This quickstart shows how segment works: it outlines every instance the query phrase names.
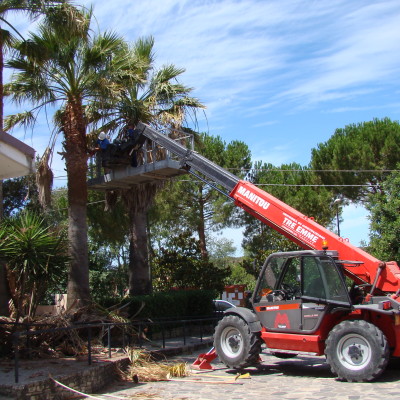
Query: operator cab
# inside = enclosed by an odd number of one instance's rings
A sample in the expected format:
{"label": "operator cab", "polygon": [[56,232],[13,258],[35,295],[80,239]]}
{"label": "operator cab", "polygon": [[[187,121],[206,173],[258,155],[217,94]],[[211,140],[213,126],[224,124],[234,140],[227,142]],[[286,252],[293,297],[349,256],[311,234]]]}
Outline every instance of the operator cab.
{"label": "operator cab", "polygon": [[342,272],[333,258],[324,251],[301,251],[297,252],[275,253],[268,257],[261,271],[257,286],[252,299],[254,308],[263,326],[269,331],[304,332],[313,333],[317,329],[324,315],[338,308],[347,310],[351,309],[351,302]]}

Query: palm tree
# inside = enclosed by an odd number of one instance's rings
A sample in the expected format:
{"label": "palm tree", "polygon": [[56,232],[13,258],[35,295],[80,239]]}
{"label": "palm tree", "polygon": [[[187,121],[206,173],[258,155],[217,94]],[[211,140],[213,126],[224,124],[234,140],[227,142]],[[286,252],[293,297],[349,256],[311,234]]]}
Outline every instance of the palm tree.
{"label": "palm tree", "polygon": [[[185,70],[171,65],[164,66],[155,72],[153,67],[154,59],[153,50],[155,40],[151,37],[138,39],[127,54],[131,61],[132,68],[136,73],[136,80],[124,85],[124,76],[120,82],[127,88],[114,102],[105,104],[93,103],[93,112],[90,117],[94,121],[106,121],[101,128],[111,132],[116,132],[129,125],[135,126],[139,121],[149,124],[157,128],[172,128],[179,129],[185,122],[189,114],[195,114],[196,110],[205,108],[198,100],[189,96],[192,89],[180,84],[177,79]],[[133,188],[123,192],[123,197],[127,206],[130,222],[129,291],[131,295],[147,294],[151,292],[151,281],[148,251],[148,238],[147,215],[148,210],[152,204],[157,190],[163,185],[158,182],[138,185]]]}
{"label": "palm tree", "polygon": [[[29,18],[32,19],[40,15],[49,8],[61,3],[68,3],[68,0],[37,0],[33,1],[25,0],[1,0],[0,3],[0,132],[3,131],[4,105],[3,77],[4,63],[4,55],[6,50],[11,47],[14,38],[12,32],[16,33],[20,36],[19,32],[6,20],[8,13],[21,12],[27,13]],[[8,314],[8,296],[6,290],[6,277],[4,271],[4,267],[0,264],[0,315],[4,315]],[[0,221],[3,216],[3,183],[0,179]],[[2,29],[5,24],[10,29]]]}
{"label": "palm tree", "polygon": [[[87,187],[86,183],[88,151],[87,145],[85,107],[95,100],[112,98],[118,95],[120,88],[115,82],[114,74],[123,75],[127,80],[130,73],[120,50],[127,47],[121,38],[112,33],[91,36],[90,26],[92,11],[80,11],[79,24],[73,24],[66,12],[54,12],[47,17],[45,22],[38,26],[38,34],[31,34],[28,41],[15,45],[19,52],[8,64],[17,71],[8,89],[15,102],[29,101],[35,106],[32,110],[9,117],[6,121],[9,127],[19,124],[34,124],[38,112],[48,106],[58,106],[55,121],[64,137],[63,144],[68,183],[69,249],[71,260],[69,269],[68,292],[68,305],[75,308],[90,303],[86,211],[87,198]],[[64,29],[66,20],[71,23],[70,29]]]}

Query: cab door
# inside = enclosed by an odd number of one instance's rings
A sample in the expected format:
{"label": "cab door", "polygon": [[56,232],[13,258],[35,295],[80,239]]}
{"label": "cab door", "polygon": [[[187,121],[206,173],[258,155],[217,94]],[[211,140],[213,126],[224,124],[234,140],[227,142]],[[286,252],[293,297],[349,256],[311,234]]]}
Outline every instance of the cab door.
{"label": "cab door", "polygon": [[341,273],[339,268],[331,257],[324,256],[320,257],[304,256],[302,264],[302,280],[303,284],[302,295],[302,324],[303,330],[312,332],[317,329],[326,311],[335,307],[351,308],[351,303],[350,299],[343,275]]}
{"label": "cab door", "polygon": [[317,256],[310,252],[277,254],[269,257],[262,271],[253,300],[253,306],[263,326],[269,331],[298,333],[302,332],[313,333],[318,327],[327,311],[335,306],[347,307],[351,306],[344,280],[333,259],[326,256]]}
{"label": "cab door", "polygon": [[301,257],[279,256],[272,255],[268,258],[266,267],[264,266],[253,300],[253,306],[263,326],[269,331],[284,331],[297,332],[301,330],[302,321],[301,308]]}

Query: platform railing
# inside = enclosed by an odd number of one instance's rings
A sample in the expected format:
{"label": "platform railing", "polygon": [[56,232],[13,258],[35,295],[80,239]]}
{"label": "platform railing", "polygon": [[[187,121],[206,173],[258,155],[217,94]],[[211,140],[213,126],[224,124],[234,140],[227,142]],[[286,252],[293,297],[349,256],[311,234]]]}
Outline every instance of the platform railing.
{"label": "platform railing", "polygon": [[[137,166],[152,164],[164,160],[178,160],[177,156],[167,149],[152,141],[147,139],[137,148],[132,148],[129,157],[132,157],[134,151],[136,156]],[[88,159],[88,174],[89,180],[96,180],[102,178],[108,169],[114,169],[123,168],[127,166],[132,166],[131,158],[126,158],[126,154],[121,156],[124,160],[121,159],[121,165],[112,165],[104,170],[102,166],[102,157],[100,152],[98,152]],[[178,142],[189,150],[194,150],[194,138],[192,134],[186,133],[182,134],[181,130],[177,132],[168,133],[170,134],[165,133],[168,137],[172,137],[174,141]],[[115,150],[114,160],[118,159],[118,149]],[[117,146],[121,143],[125,142],[118,142],[118,144],[110,143]],[[174,135],[181,135],[175,138]]]}

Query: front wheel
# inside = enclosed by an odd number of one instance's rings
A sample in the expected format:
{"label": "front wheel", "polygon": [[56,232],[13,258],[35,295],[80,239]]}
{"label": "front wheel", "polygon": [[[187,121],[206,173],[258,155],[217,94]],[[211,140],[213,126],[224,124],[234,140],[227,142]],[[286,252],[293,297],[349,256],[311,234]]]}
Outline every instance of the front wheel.
{"label": "front wheel", "polygon": [[214,338],[214,346],[220,360],[228,367],[238,369],[243,368],[257,364],[259,360],[259,355],[261,352],[261,346],[262,342],[259,332],[251,332],[247,323],[241,318],[235,315],[227,315],[220,321],[216,327]]}
{"label": "front wheel", "polygon": [[379,328],[372,324],[362,320],[351,320],[341,322],[331,331],[326,341],[325,355],[333,373],[337,375],[339,379],[351,382],[363,382],[372,381],[382,374],[388,364],[389,358],[389,347],[385,336]]}

